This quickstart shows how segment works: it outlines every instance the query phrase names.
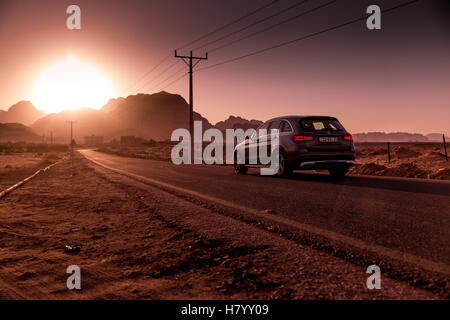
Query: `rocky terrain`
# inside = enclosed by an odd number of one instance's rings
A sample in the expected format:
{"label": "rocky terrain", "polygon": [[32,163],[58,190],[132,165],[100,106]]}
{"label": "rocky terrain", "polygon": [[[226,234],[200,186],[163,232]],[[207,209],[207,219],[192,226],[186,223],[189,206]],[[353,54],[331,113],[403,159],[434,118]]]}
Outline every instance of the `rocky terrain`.
{"label": "rocky terrain", "polygon": [[[450,161],[445,160],[443,144],[434,143],[411,143],[391,144],[391,160],[389,163],[387,144],[368,143],[366,144],[356,144],[356,164],[350,171],[350,173],[356,174],[418,178],[446,180],[450,180]],[[447,144],[447,150],[449,151],[450,144]]]}

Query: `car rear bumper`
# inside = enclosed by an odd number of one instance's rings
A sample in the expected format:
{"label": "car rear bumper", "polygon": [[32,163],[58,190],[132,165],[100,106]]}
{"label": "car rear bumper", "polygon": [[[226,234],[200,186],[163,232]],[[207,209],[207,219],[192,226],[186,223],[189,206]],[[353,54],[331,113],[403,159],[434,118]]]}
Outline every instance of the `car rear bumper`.
{"label": "car rear bumper", "polygon": [[345,166],[349,167],[353,165],[354,165],[354,160],[321,160],[319,161],[309,161],[301,162],[299,165],[299,169],[326,169],[334,167],[340,167]]}
{"label": "car rear bumper", "polygon": [[310,153],[312,152],[300,153],[296,152],[294,153],[288,154],[288,158],[290,161],[292,167],[296,169],[327,169],[333,167],[351,166],[354,164],[355,156],[354,152],[324,153]]}

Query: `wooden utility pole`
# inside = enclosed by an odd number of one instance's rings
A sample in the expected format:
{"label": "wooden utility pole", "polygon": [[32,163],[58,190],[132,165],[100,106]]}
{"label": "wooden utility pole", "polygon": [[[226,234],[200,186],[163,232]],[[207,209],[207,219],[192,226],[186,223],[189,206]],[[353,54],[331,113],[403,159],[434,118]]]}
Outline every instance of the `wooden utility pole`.
{"label": "wooden utility pole", "polygon": [[[188,65],[189,69],[189,74],[190,78],[189,83],[189,104],[190,108],[189,113],[189,130],[191,137],[191,158],[193,164],[194,154],[194,130],[193,109],[193,68],[202,60],[208,60],[208,53],[205,54],[205,57],[194,57],[191,50],[189,56],[180,56],[177,54],[177,50],[175,50],[175,58],[181,58]],[[194,64],[193,60],[197,60]],[[186,60],[184,59],[188,59],[188,63]]]}
{"label": "wooden utility pole", "polygon": [[391,160],[391,156],[390,147],[390,142],[387,143],[388,153],[388,161],[390,164]]}
{"label": "wooden utility pole", "polygon": [[443,134],[443,142],[444,148],[445,158],[447,162],[448,160],[448,158],[446,145],[445,134]]}
{"label": "wooden utility pole", "polygon": [[73,125],[75,122],[71,120],[72,121],[66,121],[66,123],[70,123],[70,145],[69,143],[70,149],[71,158],[72,166],[72,170],[73,168],[73,150],[75,143],[74,145],[73,134]]}
{"label": "wooden utility pole", "polygon": [[71,145],[72,147],[73,141],[73,124],[76,122],[72,121],[66,121],[66,123],[70,123],[70,141],[69,145]]}

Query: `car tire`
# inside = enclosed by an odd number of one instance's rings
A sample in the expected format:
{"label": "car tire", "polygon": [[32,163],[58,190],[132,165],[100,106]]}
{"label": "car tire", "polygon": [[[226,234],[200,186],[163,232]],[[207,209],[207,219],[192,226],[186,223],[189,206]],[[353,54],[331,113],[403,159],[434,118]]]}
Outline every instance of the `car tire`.
{"label": "car tire", "polygon": [[246,174],[248,171],[248,167],[247,167],[243,164],[239,164],[237,159],[237,155],[235,152],[234,159],[234,169],[236,174]]}
{"label": "car tire", "polygon": [[348,167],[340,167],[336,168],[329,168],[328,170],[330,174],[333,178],[341,179],[344,178],[347,173],[349,169]]}
{"label": "car tire", "polygon": [[292,169],[289,164],[288,161],[286,154],[284,152],[280,152],[279,155],[279,168],[276,174],[276,176],[281,177],[286,177],[292,174]]}
{"label": "car tire", "polygon": [[248,170],[248,169],[245,165],[241,164],[239,164],[235,163],[234,167],[236,175],[237,174],[246,174]]}

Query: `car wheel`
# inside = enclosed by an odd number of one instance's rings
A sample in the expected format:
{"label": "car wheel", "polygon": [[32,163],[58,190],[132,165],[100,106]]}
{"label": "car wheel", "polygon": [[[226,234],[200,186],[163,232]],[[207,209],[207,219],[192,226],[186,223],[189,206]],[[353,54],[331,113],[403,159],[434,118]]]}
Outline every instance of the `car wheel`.
{"label": "car wheel", "polygon": [[331,176],[335,178],[341,179],[344,178],[347,173],[349,168],[347,167],[341,167],[337,168],[329,168],[328,170]]}
{"label": "car wheel", "polygon": [[235,172],[238,174],[246,174],[248,170],[248,168],[244,165],[235,163],[234,168],[235,168]]}
{"label": "car wheel", "polygon": [[248,166],[247,168],[244,164],[239,164],[237,158],[236,154],[235,153],[234,162],[234,167],[236,174],[246,174],[248,170]]}
{"label": "car wheel", "polygon": [[288,162],[287,156],[283,153],[285,152],[280,152],[279,155],[279,167],[276,175],[280,177],[282,177],[289,176],[292,172],[292,170],[289,165]]}

